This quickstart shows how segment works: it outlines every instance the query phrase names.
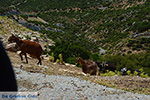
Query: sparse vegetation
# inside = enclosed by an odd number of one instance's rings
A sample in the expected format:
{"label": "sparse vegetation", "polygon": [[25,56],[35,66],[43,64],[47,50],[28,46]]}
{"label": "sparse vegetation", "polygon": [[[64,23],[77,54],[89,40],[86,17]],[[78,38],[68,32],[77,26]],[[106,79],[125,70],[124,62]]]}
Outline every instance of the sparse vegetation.
{"label": "sparse vegetation", "polygon": [[[17,0],[12,3],[14,4],[21,3],[22,7],[20,5],[16,7],[23,11],[29,11],[28,8],[21,8],[28,3],[32,8],[30,11],[36,12],[36,14],[21,14],[20,16],[30,23],[40,26],[49,27],[53,29],[58,29],[62,31],[55,31],[41,30],[40,32],[47,35],[47,36],[55,41],[55,46],[50,47],[51,51],[49,54],[53,52],[55,60],[59,59],[59,54],[62,54],[63,58],[62,59],[66,62],[75,64],[75,58],[80,56],[85,59],[92,59],[95,61],[102,60],[106,61],[108,60],[116,64],[118,72],[121,68],[125,67],[133,69],[144,67],[144,71],[149,72],[149,71],[145,69],[149,69],[149,65],[146,61],[148,60],[147,56],[141,57],[142,55],[146,55],[147,53],[132,55],[132,51],[136,50],[140,51],[141,50],[149,51],[149,38],[128,39],[131,33],[138,32],[143,32],[148,30],[149,25],[148,20],[149,13],[150,7],[146,5],[150,3],[147,1],[143,2],[143,3],[132,6],[126,9],[109,9],[117,7],[111,5],[116,3],[118,8],[121,8],[120,1],[110,2],[101,2],[102,5],[110,8],[104,10],[95,8],[93,9],[89,8],[98,6],[93,2],[87,1],[89,0],[71,3],[71,0],[67,1],[70,5],[60,6],[63,8],[59,8],[57,5],[49,6],[51,8],[44,8],[40,9],[45,2],[42,2],[39,7],[30,5],[35,4],[33,1],[24,3],[23,1],[17,1]],[[120,50],[121,47],[115,44],[124,44],[123,38],[125,40],[129,40],[128,43],[122,46],[127,46],[133,50],[125,56],[118,55],[108,56],[115,51]],[[109,54],[104,56],[100,56],[98,53],[98,48],[99,46],[107,49]],[[36,20],[27,20],[32,18],[39,17],[46,21],[49,24],[45,24]],[[132,4],[138,1],[135,0],[131,1],[133,2],[127,1],[125,5]],[[79,10],[66,10],[70,8],[77,7],[82,8]],[[82,4],[86,2],[90,3],[85,8]],[[53,10],[57,7],[57,11],[51,11]],[[142,61],[138,59],[139,56],[142,60]],[[62,26],[57,25],[58,22]],[[47,1],[48,5],[50,1]],[[97,42],[93,42],[93,38],[95,41]],[[49,4],[56,3],[54,2]],[[45,13],[44,11],[47,9]],[[60,9],[64,9],[63,11]],[[38,2],[40,1],[35,1]]]}
{"label": "sparse vegetation", "polygon": [[144,37],[140,38],[134,39],[129,40],[127,46],[133,49],[134,50],[144,50],[149,51],[150,50],[149,46],[150,48],[149,43],[150,45],[150,39],[149,38],[145,38]]}
{"label": "sparse vegetation", "polygon": [[[107,61],[111,62],[115,64],[118,71],[119,69],[119,72],[122,68],[126,67],[128,69],[132,70],[141,69],[143,66],[143,70],[140,72],[144,72],[150,75],[150,71],[149,67],[150,63],[149,65],[150,55],[150,53],[142,53],[140,54],[135,54],[137,55],[132,54],[124,55],[126,56],[116,55],[109,55],[101,56],[100,62],[101,61]],[[131,72],[127,72],[128,74],[129,76]]]}
{"label": "sparse vegetation", "polygon": [[108,71],[105,73],[99,74],[102,76],[111,76],[118,75],[114,72],[112,71]]}
{"label": "sparse vegetation", "polygon": [[[134,34],[140,34],[144,32],[150,32],[150,8],[150,4],[149,0],[126,0],[124,3],[124,0],[106,0],[102,1],[94,0],[80,0],[76,1],[70,0],[61,0],[61,2],[57,0],[54,1],[50,0],[12,0],[0,0],[0,14],[7,12],[8,17],[4,16],[0,16],[0,35],[3,34],[11,33],[13,28],[13,32],[22,33],[27,31],[32,32],[28,26],[29,29],[22,27],[15,21],[9,19],[13,17],[8,12],[12,10],[20,11],[22,13],[15,16],[19,20],[23,19],[28,23],[32,25],[36,25],[42,27],[39,31],[41,35],[44,35],[54,41],[55,45],[51,46],[47,46],[50,50],[45,53],[50,55],[49,59],[51,62],[66,63],[76,64],[76,57],[81,57],[85,59],[91,59],[95,61],[101,61],[99,62],[107,61],[111,62],[115,64],[117,69],[115,72],[109,71],[100,75],[103,76],[112,76],[117,75],[121,78],[121,74],[120,70],[125,67],[130,70],[127,71],[127,75],[130,77],[140,76],[141,77],[146,78],[150,76],[150,40],[148,36],[142,37],[130,37]],[[106,50],[106,54],[102,55],[99,54],[99,47],[100,47]],[[113,84],[110,80],[108,83],[99,83],[109,86],[116,86],[117,82]],[[54,72],[50,69],[44,73],[53,74],[59,74]],[[39,20],[31,19],[32,18],[41,18],[45,23]],[[122,52],[122,48],[126,48],[127,54]],[[132,91],[144,91],[144,89],[142,90],[134,88]],[[31,40],[31,37],[27,35],[26,38]],[[136,70],[137,68],[140,72],[140,75]],[[149,89],[147,89],[145,93],[148,91],[149,94]],[[31,68],[32,72],[35,68]],[[134,72],[130,71],[134,69]],[[61,72],[58,73],[61,74]]]}

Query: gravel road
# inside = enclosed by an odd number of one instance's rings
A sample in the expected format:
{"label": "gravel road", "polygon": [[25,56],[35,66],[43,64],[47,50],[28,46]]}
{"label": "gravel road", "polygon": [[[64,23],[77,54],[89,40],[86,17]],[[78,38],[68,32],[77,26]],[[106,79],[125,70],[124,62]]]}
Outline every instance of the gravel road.
{"label": "gravel road", "polygon": [[47,75],[39,73],[32,73],[24,71],[18,68],[14,68],[16,75],[19,87],[19,91],[28,91],[37,92],[38,90],[39,96],[39,100],[150,100],[150,95],[136,94],[133,93],[107,87],[97,84],[87,81],[79,79],[79,78],[65,76]]}

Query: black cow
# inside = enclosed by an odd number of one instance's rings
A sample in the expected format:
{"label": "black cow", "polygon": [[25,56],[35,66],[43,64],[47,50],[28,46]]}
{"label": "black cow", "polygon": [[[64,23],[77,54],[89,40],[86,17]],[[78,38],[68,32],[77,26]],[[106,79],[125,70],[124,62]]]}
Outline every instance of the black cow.
{"label": "black cow", "polygon": [[111,71],[115,71],[116,69],[115,64],[114,64],[110,62],[96,62],[101,72],[105,73],[107,70]]}

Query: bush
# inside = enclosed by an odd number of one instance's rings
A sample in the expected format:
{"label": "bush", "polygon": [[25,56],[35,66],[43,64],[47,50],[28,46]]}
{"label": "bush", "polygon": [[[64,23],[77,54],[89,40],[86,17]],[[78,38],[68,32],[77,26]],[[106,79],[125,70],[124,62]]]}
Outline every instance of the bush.
{"label": "bush", "polygon": [[131,75],[131,71],[129,69],[127,72],[127,75]]}
{"label": "bush", "polygon": [[129,40],[127,46],[133,49],[134,50],[144,50],[149,51],[150,49],[149,45],[150,41],[150,39],[148,38],[135,38],[137,39]]}
{"label": "bush", "polygon": [[144,72],[139,75],[144,78],[148,78],[149,77],[147,73],[146,75]]}
{"label": "bush", "polygon": [[53,56],[49,56],[49,61],[54,62],[54,57]]}
{"label": "bush", "polygon": [[84,36],[78,37],[75,35],[70,34],[64,37],[55,39],[55,46],[50,47],[52,53],[53,51],[54,53],[55,60],[56,59],[58,59],[58,55],[61,54],[63,55],[63,59],[66,63],[68,61],[67,59],[71,57],[75,58],[78,57],[82,57],[84,59],[89,59],[91,55],[91,53],[94,47],[95,48],[98,46],[92,45],[93,43],[89,41],[88,40],[87,38],[86,40]]}
{"label": "bush", "polygon": [[62,54],[60,54],[58,55],[60,64],[63,64],[64,63]]}
{"label": "bush", "polygon": [[92,59],[94,61],[98,61],[100,59],[100,55],[97,53],[93,53],[95,54],[91,54],[90,59]]}
{"label": "bush", "polygon": [[56,59],[56,63],[60,63],[60,60],[58,59]]}
{"label": "bush", "polygon": [[149,28],[150,30],[150,26],[149,22],[137,22],[133,28],[133,30],[138,30],[138,32],[143,32],[148,30]]}
{"label": "bush", "polygon": [[107,71],[106,73],[102,73],[99,75],[104,76],[112,76],[116,75],[116,73],[112,71]]}
{"label": "bush", "polygon": [[139,71],[142,72],[143,72],[143,68],[140,68]]}
{"label": "bush", "polygon": [[66,59],[66,62],[72,64],[76,64],[76,58],[74,57],[70,57]]}
{"label": "bush", "polygon": [[136,71],[134,71],[133,75],[137,76],[138,74],[138,72]]}
{"label": "bush", "polygon": [[57,45],[53,48],[51,48],[51,51],[55,53],[54,54],[55,59],[58,59],[58,55],[61,54],[64,56],[62,57],[64,60],[66,62],[68,58],[73,57],[82,57],[84,59],[88,59],[90,55],[90,54],[87,50],[82,47],[78,46],[68,46],[64,44],[65,45],[61,44],[63,45]]}
{"label": "bush", "polygon": [[121,72],[116,70],[115,71],[115,72],[118,76],[121,75]]}
{"label": "bush", "polygon": [[[100,61],[108,61],[114,63],[116,66],[116,68],[119,72],[122,68],[126,67],[126,68],[131,70],[127,72],[129,76],[131,73],[130,71],[138,69],[140,70],[138,71],[145,72],[149,75],[150,75],[150,69],[149,65],[150,67],[150,61],[149,63],[150,59],[150,53],[141,53],[139,54],[130,54],[122,56],[120,55],[107,55],[101,56]],[[135,73],[133,72],[133,74],[137,74]]]}

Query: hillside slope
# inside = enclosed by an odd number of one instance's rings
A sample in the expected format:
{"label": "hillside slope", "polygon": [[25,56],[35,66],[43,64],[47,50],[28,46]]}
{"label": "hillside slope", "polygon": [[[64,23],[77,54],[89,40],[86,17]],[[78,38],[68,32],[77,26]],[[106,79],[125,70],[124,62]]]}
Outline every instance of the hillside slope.
{"label": "hillside slope", "polygon": [[[37,31],[39,31],[45,34],[46,33],[47,34],[49,38],[53,39],[54,41],[58,41],[58,36],[61,41],[63,40],[61,39],[71,35],[71,39],[76,35],[78,35],[77,39],[78,37],[79,39],[79,35],[85,35],[84,39],[89,39],[95,46],[102,47],[102,48],[107,50],[109,54],[120,54],[130,52],[135,53],[140,50],[143,52],[143,50],[144,46],[142,49],[139,49],[132,45],[129,47],[127,46],[130,41],[132,35],[136,34],[140,34],[144,32],[149,32],[149,26],[150,28],[149,20],[150,12],[149,14],[150,7],[147,5],[150,5],[149,0],[131,0],[133,1],[127,0],[102,0],[98,1],[96,0],[92,1],[88,0],[77,0],[79,1],[65,0],[60,1],[54,0],[56,1],[50,0],[43,1],[35,0],[20,0],[22,1],[14,0],[12,3],[11,0],[7,0],[4,2],[0,3],[1,5],[2,3],[1,9],[8,9],[8,14],[12,14],[17,13],[19,18],[20,18],[20,16],[26,20],[28,22],[37,26],[47,27],[48,28],[37,29]],[[30,20],[30,16],[33,17],[39,17],[46,21],[48,23],[43,23],[36,20]],[[95,50],[91,50],[91,49],[87,47],[90,46],[86,44],[85,48],[88,49],[93,52],[97,51],[99,50],[95,47],[91,47]],[[56,29],[55,31],[51,31],[52,29]],[[149,51],[149,49],[144,49],[144,50]],[[5,5],[10,5],[8,6]],[[13,9],[12,11],[10,10]],[[68,33],[66,34],[63,33]],[[133,47],[134,49],[131,48]],[[126,49],[123,48],[128,48]]]}
{"label": "hillside slope", "polygon": [[[58,9],[52,9],[41,11],[32,11],[30,12],[26,11],[22,11],[21,14],[17,15],[19,19],[20,17],[27,21],[31,25],[36,26],[36,29],[32,27],[31,28],[27,26],[29,28],[40,32],[44,34],[49,38],[56,42],[56,46],[50,47],[51,51],[49,54],[54,53],[55,58],[57,59],[59,54],[62,54],[65,62],[71,63],[75,64],[75,58],[79,56],[83,57],[85,59],[92,59],[96,61],[109,61],[114,63],[119,71],[123,68],[126,67],[130,69],[136,70],[137,69],[144,68],[144,72],[148,73],[150,76],[150,70],[148,61],[150,60],[149,56],[150,56],[149,50],[150,50],[149,42],[150,26],[149,22],[150,10],[150,4],[149,0],[134,0],[130,1],[128,0],[118,1],[114,0],[117,2],[112,2],[108,5],[99,7],[93,6],[84,8],[80,7],[74,7],[62,9],[55,7]],[[46,23],[39,21],[34,19],[39,18],[43,19]],[[105,55],[101,55],[100,47],[104,52],[105,50]],[[62,4],[65,5],[65,3]]]}
{"label": "hillside slope", "polygon": [[[143,78],[136,76],[110,76],[106,77],[98,76],[85,76],[82,72],[81,68],[78,67],[73,65],[68,64],[64,65],[59,64],[51,62],[47,59],[45,58],[41,61],[43,61],[43,65],[41,66],[36,65],[37,60],[29,57],[29,64],[26,64],[24,60],[23,63],[20,59],[19,55],[16,53],[11,52],[7,52],[15,69],[17,68],[18,70],[20,69],[28,72],[29,73],[41,73],[47,75],[56,75],[69,76],[76,77],[81,79],[86,80],[107,86],[117,88],[134,92],[141,93],[150,94],[150,78]],[[0,27],[2,27],[0,31],[1,31],[0,37],[1,36],[2,38],[2,40],[6,46],[7,44],[7,39],[10,35],[10,33],[17,30],[17,31],[20,34],[28,33],[29,32],[34,33],[34,31],[32,31],[16,23],[16,22],[9,18],[5,16],[1,16],[0,23],[1,21]],[[23,85],[23,87],[27,87],[28,85],[31,86],[32,85],[27,82],[29,81],[19,80],[17,80],[19,85],[19,86]],[[17,71],[16,74],[19,74]],[[43,42],[42,40],[41,44]]]}

